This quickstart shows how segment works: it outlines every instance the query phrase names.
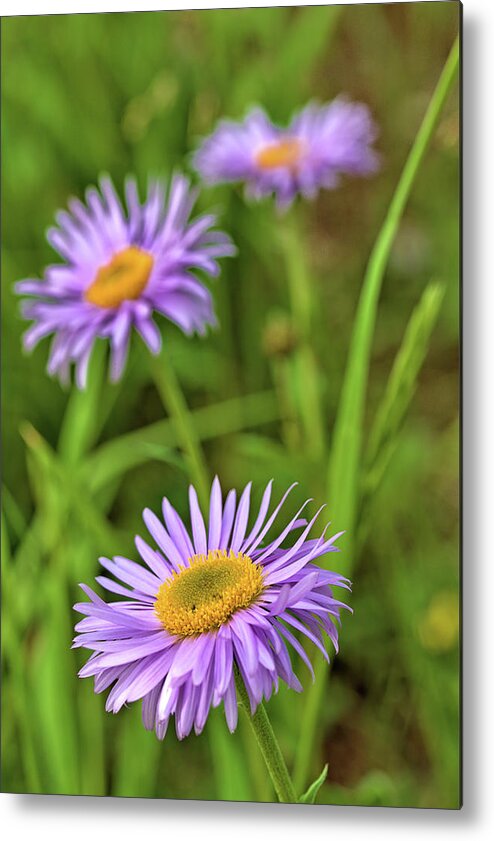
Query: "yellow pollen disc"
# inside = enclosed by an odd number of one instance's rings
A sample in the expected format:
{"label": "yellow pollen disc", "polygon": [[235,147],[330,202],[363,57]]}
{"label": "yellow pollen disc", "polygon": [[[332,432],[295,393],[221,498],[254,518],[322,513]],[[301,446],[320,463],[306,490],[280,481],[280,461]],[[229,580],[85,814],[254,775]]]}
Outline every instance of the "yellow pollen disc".
{"label": "yellow pollen disc", "polygon": [[161,585],[154,605],[156,613],[165,628],[169,633],[181,636],[189,636],[209,631],[218,628],[238,609],[248,607],[259,596],[263,589],[263,577],[261,567],[253,562],[246,554],[214,550],[205,555],[200,554],[192,556],[189,560],[190,566],[182,567]]}
{"label": "yellow pollen disc", "polygon": [[298,140],[289,138],[275,143],[264,146],[256,153],[256,163],[263,169],[271,169],[284,167],[291,169],[295,169],[299,163],[302,155],[303,149],[302,143]]}
{"label": "yellow pollen disc", "polygon": [[134,300],[139,298],[147,285],[154,261],[152,256],[148,253],[135,246],[130,246],[115,254],[109,263],[99,269],[94,280],[86,290],[84,296],[86,301],[102,308],[117,308],[124,300]]}

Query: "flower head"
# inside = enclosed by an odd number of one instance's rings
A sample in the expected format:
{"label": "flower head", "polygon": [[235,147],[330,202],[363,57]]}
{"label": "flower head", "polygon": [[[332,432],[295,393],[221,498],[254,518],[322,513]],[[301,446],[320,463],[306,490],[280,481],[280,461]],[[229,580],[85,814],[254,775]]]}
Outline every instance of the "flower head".
{"label": "flower head", "polygon": [[160,313],[176,324],[186,333],[204,333],[207,326],[215,323],[211,294],[194,273],[196,269],[213,276],[219,273],[218,258],[234,254],[235,250],[227,234],[212,229],[216,221],[215,215],[203,215],[190,222],[190,216],[196,196],[185,177],[177,175],[172,179],[168,194],[160,180],[150,180],[146,201],[140,202],[135,179],[128,178],[125,185],[126,209],[122,206],[110,178],[100,178],[100,190],[89,188],[86,193],[86,205],[76,199],[69,201],[69,212],[61,211],[56,215],[57,226],[48,229],[47,240],[66,262],[47,267],[44,280],[23,280],[17,284],[15,291],[32,299],[23,303],[23,316],[34,322],[24,336],[24,345],[29,351],[45,336],[54,334],[47,371],[65,383],[70,378],[70,364],[75,362],[77,384],[81,389],[85,386],[89,359],[95,341],[98,337],[110,340],[112,354],[110,375],[114,381],[120,378],[125,365],[132,328],[137,330],[153,354],[161,348],[161,334],[153,319],[153,312]]}
{"label": "flower head", "polygon": [[291,204],[298,193],[309,199],[314,198],[320,188],[335,188],[341,174],[364,175],[372,173],[378,166],[377,154],[369,147],[377,133],[366,106],[339,98],[321,107],[311,103],[295,115],[287,128],[281,128],[273,124],[261,108],[255,107],[241,123],[226,120],[221,122],[214,133],[206,139],[195,155],[194,164],[204,181],[211,184],[222,182],[245,182],[246,195],[258,200],[274,193],[279,207],[284,208]]}
{"label": "flower head", "polygon": [[[333,598],[332,586],[349,587],[349,581],[316,565],[315,559],[334,550],[336,537],[311,539],[307,537],[319,513],[309,523],[300,517],[306,502],[274,539],[264,543],[292,487],[268,517],[272,483],[265,489],[255,522],[248,528],[251,484],[247,485],[237,504],[235,491],[229,492],[223,505],[220,483],[216,477],[212,486],[207,530],[193,486],[189,488],[191,535],[166,497],[163,501],[164,524],[147,508],[142,517],[158,549],[136,537],[136,547],[146,566],[121,557],[99,559],[103,567],[122,583],[105,576],[96,578],[102,587],[125,598],[107,604],[88,587],[80,585],[91,601],[75,604],[75,610],[86,615],[76,626],[75,647],[85,647],[93,652],[79,676],[94,676],[96,693],[112,686],[105,707],[116,714],[125,703],[143,699],[143,721],[146,729],[155,729],[159,739],[164,737],[170,717],[174,714],[178,738],[202,731],[211,708],[223,702],[228,726],[233,733],[237,722],[235,667],[244,681],[253,713],[263,698],[269,699],[281,679],[298,692],[302,687],[292,669],[288,645],[298,653],[312,673],[311,662],[294,632],[303,633],[327,657],[323,636],[325,631],[337,649],[337,623],[343,603]],[[293,530],[302,530],[290,547],[281,547]]]}

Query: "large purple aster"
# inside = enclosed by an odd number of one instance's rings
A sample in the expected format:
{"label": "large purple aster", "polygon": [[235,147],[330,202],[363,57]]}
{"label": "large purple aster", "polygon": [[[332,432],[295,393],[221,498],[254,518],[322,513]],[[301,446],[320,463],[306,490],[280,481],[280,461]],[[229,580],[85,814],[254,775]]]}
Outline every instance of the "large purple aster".
{"label": "large purple aster", "polygon": [[[229,492],[223,505],[220,484],[216,477],[212,486],[207,530],[193,486],[189,493],[192,537],[168,499],[163,500],[164,524],[147,508],[142,517],[158,548],[152,548],[138,536],[135,545],[147,568],[126,558],[100,559],[102,566],[124,585],[103,575],[96,579],[102,587],[125,598],[107,604],[88,587],[80,585],[91,601],[75,604],[75,610],[86,615],[76,626],[75,647],[84,647],[94,652],[80,672],[80,677],[95,676],[95,692],[101,692],[113,684],[105,708],[116,713],[125,703],[143,699],[143,724],[163,739],[171,716],[175,715],[177,736],[184,739],[193,729],[199,735],[206,722],[210,708],[223,702],[228,726],[233,733],[237,723],[235,666],[244,682],[253,713],[263,698],[269,699],[281,679],[298,692],[302,687],[292,669],[288,645],[298,653],[312,673],[311,663],[295,632],[303,634],[327,657],[323,636],[324,631],[337,649],[337,623],[343,603],[333,598],[332,585],[349,588],[349,581],[314,564],[316,558],[335,550],[336,537],[309,539],[308,535],[320,511],[309,523],[300,517],[307,501],[272,542],[264,542],[292,487],[268,517],[272,483],[265,489],[255,523],[248,529],[251,483],[247,485],[237,504],[235,491]],[[290,547],[281,547],[292,531],[303,529]]]}
{"label": "large purple aster", "polygon": [[152,352],[158,354],[161,346],[161,334],[153,320],[154,311],[163,315],[189,334],[196,332],[203,334],[207,326],[215,323],[211,294],[194,274],[195,269],[213,277],[219,273],[218,258],[235,254],[235,249],[226,233],[212,229],[216,222],[215,215],[203,215],[190,222],[190,216],[196,196],[185,177],[177,175],[172,179],[168,194],[160,181],[151,179],[146,200],[140,203],[135,179],[128,178],[125,185],[126,209],[121,204],[109,177],[100,178],[100,191],[90,187],[86,193],[86,205],[76,199],[69,201],[69,212],[61,211],[56,215],[57,227],[49,228],[47,235],[48,241],[64,260],[65,264],[48,266],[43,281],[28,279],[17,283],[16,292],[34,298],[22,304],[24,318],[35,321],[24,336],[25,349],[31,350],[44,336],[54,334],[47,371],[52,375],[58,375],[62,382],[68,382],[71,362],[76,364],[76,382],[81,389],[85,386],[89,359],[96,337],[108,338],[112,349],[110,377],[115,381],[120,378],[125,365],[132,328],[136,329]]}
{"label": "large purple aster", "polygon": [[261,108],[255,107],[240,124],[229,120],[221,121],[214,133],[204,141],[194,156],[194,166],[206,183],[213,184],[223,182],[244,182],[247,198],[260,199],[274,193],[279,208],[290,206],[298,192],[306,199],[313,199],[320,188],[335,188],[342,174],[367,175],[377,170],[378,157],[371,147],[377,133],[366,105],[339,98],[328,104],[321,106],[311,103],[295,115],[287,128],[281,128],[273,124]]}

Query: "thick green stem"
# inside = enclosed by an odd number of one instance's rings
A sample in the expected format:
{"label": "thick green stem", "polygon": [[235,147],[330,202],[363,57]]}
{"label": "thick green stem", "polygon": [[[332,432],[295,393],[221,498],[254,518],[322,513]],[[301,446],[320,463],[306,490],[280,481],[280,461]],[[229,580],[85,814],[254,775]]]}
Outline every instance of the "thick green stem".
{"label": "thick green stem", "polygon": [[207,511],[210,485],[208,475],[208,471],[199,440],[196,434],[185,399],[173,367],[170,362],[165,351],[160,357],[152,361],[152,371],[156,385],[162,401],[169,416],[175,424],[178,439],[181,444],[188,466],[189,474],[195,486],[201,504]]}
{"label": "thick green stem", "polygon": [[252,716],[248,694],[240,674],[236,671],[235,678],[238,697],[241,705],[248,718],[273,783],[279,801],[283,803],[294,803],[298,802],[295,790],[285,762],[266,711],[264,706],[261,702]]}

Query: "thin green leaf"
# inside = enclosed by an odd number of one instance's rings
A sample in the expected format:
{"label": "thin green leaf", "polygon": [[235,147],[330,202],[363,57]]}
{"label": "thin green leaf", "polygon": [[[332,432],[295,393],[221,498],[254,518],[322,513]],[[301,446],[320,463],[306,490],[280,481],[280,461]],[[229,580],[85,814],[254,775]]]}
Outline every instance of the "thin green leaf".
{"label": "thin green leaf", "polygon": [[344,558],[344,569],[340,568],[341,572],[350,573],[353,561],[354,526],[358,503],[365,400],[373,336],[380,290],[387,263],[405,206],[444,104],[456,77],[459,61],[459,43],[456,39],[439,80],[406,162],[383,224],[370,257],[363,284],[353,330],[337,418],[335,424],[330,458],[328,468],[328,497],[334,522],[346,531]]}
{"label": "thin green leaf", "polygon": [[66,606],[66,591],[60,576],[51,576],[45,606],[45,624],[30,670],[30,687],[36,699],[32,707],[41,739],[43,760],[49,779],[49,784],[44,791],[59,794],[78,794],[80,786],[78,760],[79,752],[77,735],[76,696],[76,669],[75,658],[70,649],[70,643],[73,633]]}
{"label": "thin green leaf", "polygon": [[[103,445],[87,458],[83,470],[83,477],[87,481],[89,489],[93,493],[132,468],[148,461],[153,453],[149,448],[156,445],[166,448],[176,446],[177,438],[174,426],[170,420],[164,420],[119,437]],[[267,391],[245,397],[232,398],[219,404],[202,408],[190,413],[191,420],[200,441],[233,433],[240,430],[265,424],[279,419],[280,413],[274,392]]]}
{"label": "thin green leaf", "polygon": [[9,610],[15,617],[16,622],[22,630],[27,626],[35,611],[37,589],[36,584],[41,566],[42,552],[42,517],[40,512],[36,512],[33,517],[25,534],[14,555],[15,575],[24,582],[22,587],[13,587],[9,603]]}
{"label": "thin green leaf", "polygon": [[50,448],[48,444],[30,423],[25,422],[21,426],[20,433],[27,447],[26,459],[32,492],[36,503],[36,511],[40,515],[38,536],[41,540],[41,549],[52,550],[58,540],[62,526],[65,520],[64,514],[66,506],[61,490],[53,460],[50,455]]}
{"label": "thin green leaf", "polygon": [[[459,39],[456,38],[416,136],[370,257],[364,279],[353,330],[337,417],[335,424],[327,476],[329,508],[334,523],[340,528],[346,530],[345,541],[338,565],[340,573],[350,575],[354,560],[355,526],[356,513],[360,503],[361,457],[365,403],[372,342],[381,285],[391,250],[405,206],[442,110],[456,77],[459,64]],[[326,685],[326,665],[320,656],[315,663],[316,680],[308,692],[300,733],[294,777],[296,784],[303,785],[307,777],[317,730],[317,723]]]}
{"label": "thin green leaf", "polygon": [[276,92],[277,97],[282,96],[291,108],[297,103],[301,92],[305,90],[314,70],[323,53],[327,53],[331,50],[332,42],[343,8],[338,6],[328,6],[323,10],[319,7],[305,7],[302,13],[293,18],[291,24],[285,32],[284,38],[280,40],[277,61],[270,64],[272,70],[270,79],[271,89]]}
{"label": "thin green leaf", "polygon": [[313,804],[321,787],[325,781],[327,776],[328,770],[328,765],[326,764],[318,778],[310,785],[305,793],[299,797],[299,803],[309,804]]}
{"label": "thin green leaf", "polygon": [[81,781],[80,786],[80,793],[85,795],[104,796],[108,793],[106,785],[105,734],[104,718],[106,714],[101,696],[95,693],[91,681],[80,680],[76,688],[77,700],[78,720],[83,748],[79,753],[79,764]]}
{"label": "thin green leaf", "polygon": [[[119,730],[118,737],[115,741],[114,774],[112,785],[112,796],[145,797],[155,796],[158,790],[157,783],[160,758],[163,752],[163,743],[157,739],[156,734],[144,729],[141,718],[141,704],[134,704],[131,708],[123,711],[119,723]],[[102,710],[101,698],[97,699]]]}
{"label": "thin green leaf", "polygon": [[[41,474],[38,490],[38,509],[45,513],[44,522],[45,549],[51,552],[61,536],[70,510],[74,511],[84,530],[93,535],[103,550],[109,552],[118,549],[118,541],[114,530],[98,510],[76,470],[63,464],[44,438],[31,425],[25,424],[23,437],[33,458],[34,463]],[[43,488],[51,489],[52,493],[49,498],[43,492]]]}
{"label": "thin green leaf", "polygon": [[413,312],[394,362],[382,400],[378,408],[370,435],[367,453],[363,490],[366,495],[375,492],[385,472],[395,446],[397,437],[415,391],[418,376],[428,351],[430,337],[438,316],[445,291],[445,284],[431,283],[425,290],[419,303]]}
{"label": "thin green leaf", "polygon": [[223,709],[212,709],[208,717],[207,730],[210,740],[211,756],[218,795],[221,799],[247,802],[252,800],[252,791],[250,773],[245,761],[244,755],[239,746],[226,727]]}
{"label": "thin green leaf", "polygon": [[9,536],[4,516],[2,511],[1,534],[2,594],[2,661],[8,666],[12,688],[12,707],[14,719],[19,729],[19,734],[22,746],[21,759],[24,770],[28,792],[37,793],[42,791],[36,754],[33,743],[33,737],[32,718],[29,714],[29,704],[22,656],[24,648],[15,619],[16,612],[10,609],[13,595],[17,589],[14,580]]}
{"label": "thin green leaf", "polygon": [[3,484],[2,491],[2,503],[6,518],[13,534],[19,540],[25,532],[27,524],[24,514],[21,509],[10,490]]}
{"label": "thin green leaf", "polygon": [[62,460],[70,464],[76,464],[95,441],[100,428],[101,416],[99,409],[101,398],[101,387],[104,374],[106,359],[106,348],[102,342],[97,342],[93,351],[88,373],[88,383],[84,392],[73,386],[68,401],[64,415],[58,442],[58,451]]}
{"label": "thin green leaf", "polygon": [[15,723],[18,728],[21,745],[20,758],[24,770],[26,786],[24,793],[43,793],[39,765],[39,757],[36,750],[36,736],[33,718],[31,713],[32,695],[26,684],[25,661],[25,648],[10,615],[4,612],[2,620],[2,661],[8,666],[10,683],[12,690],[12,701],[11,706]]}

